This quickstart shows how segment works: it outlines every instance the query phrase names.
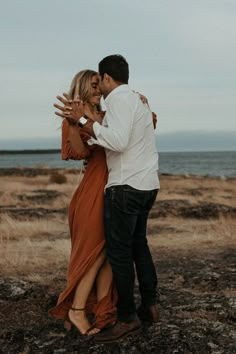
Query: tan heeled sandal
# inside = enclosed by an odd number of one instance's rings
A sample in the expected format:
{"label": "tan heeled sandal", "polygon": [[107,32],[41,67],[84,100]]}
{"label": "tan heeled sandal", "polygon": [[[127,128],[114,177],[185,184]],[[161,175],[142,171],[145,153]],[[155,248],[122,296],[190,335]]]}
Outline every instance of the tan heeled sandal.
{"label": "tan heeled sandal", "polygon": [[[71,330],[71,329],[73,325],[82,336],[90,335],[91,336],[95,334],[90,334],[89,333],[90,331],[95,328],[94,325],[92,325],[87,329],[85,333],[82,333],[81,331],[74,322],[70,319],[69,314],[69,310],[66,317],[66,318],[64,322],[64,328],[68,330],[68,331]],[[71,307],[70,310],[75,311],[85,311],[85,308],[77,308]],[[94,333],[96,334],[98,333]]]}

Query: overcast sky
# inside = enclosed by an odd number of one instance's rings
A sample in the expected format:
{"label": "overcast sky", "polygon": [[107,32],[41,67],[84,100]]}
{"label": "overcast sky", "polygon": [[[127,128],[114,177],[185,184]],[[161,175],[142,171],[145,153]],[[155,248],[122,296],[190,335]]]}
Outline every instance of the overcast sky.
{"label": "overcast sky", "polygon": [[160,133],[203,130],[210,131],[236,131],[236,15],[236,0],[47,0],[18,0],[6,1],[0,0],[1,7],[0,24],[0,118],[1,124],[0,139],[39,137],[47,137],[60,135],[60,119],[55,117],[53,105],[56,95],[68,89],[72,78],[79,71],[87,68],[97,70],[97,64],[105,56],[118,53],[124,55],[130,64],[130,87],[148,96],[151,107],[159,116],[158,129]]}

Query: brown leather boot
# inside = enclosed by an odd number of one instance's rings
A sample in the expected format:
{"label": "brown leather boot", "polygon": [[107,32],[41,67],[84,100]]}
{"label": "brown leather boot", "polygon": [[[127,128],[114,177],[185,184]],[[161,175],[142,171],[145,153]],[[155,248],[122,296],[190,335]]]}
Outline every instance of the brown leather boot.
{"label": "brown leather boot", "polygon": [[158,306],[157,304],[149,306],[139,305],[141,306],[137,309],[137,313],[140,319],[146,321],[144,320],[151,322],[158,322],[160,318],[160,316]]}
{"label": "brown leather boot", "polygon": [[116,341],[120,339],[128,336],[137,334],[141,332],[141,323],[139,319],[135,319],[135,320],[128,322],[117,321],[116,324],[108,329],[101,332],[94,337],[95,342],[98,343],[110,343]]}

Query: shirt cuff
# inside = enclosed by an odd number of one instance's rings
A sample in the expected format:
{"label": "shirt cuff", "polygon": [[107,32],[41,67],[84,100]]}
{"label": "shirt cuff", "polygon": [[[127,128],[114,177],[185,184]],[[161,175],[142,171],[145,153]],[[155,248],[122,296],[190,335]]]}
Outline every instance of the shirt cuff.
{"label": "shirt cuff", "polygon": [[[93,130],[96,137],[98,137],[99,133],[100,135],[101,128],[101,124],[97,123],[99,122],[94,122],[93,125]],[[87,141],[88,145],[92,145],[97,143],[97,140],[92,137]]]}
{"label": "shirt cuff", "polygon": [[101,127],[102,127],[101,124],[97,123],[99,122],[94,122],[93,126],[93,130],[96,137],[98,137],[99,133],[100,135]]}

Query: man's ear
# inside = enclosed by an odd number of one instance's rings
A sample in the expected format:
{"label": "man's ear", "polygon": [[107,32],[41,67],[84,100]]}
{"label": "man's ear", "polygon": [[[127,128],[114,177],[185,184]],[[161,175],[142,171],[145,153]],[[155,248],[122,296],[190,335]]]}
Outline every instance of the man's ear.
{"label": "man's ear", "polygon": [[110,81],[110,77],[111,79],[110,75],[109,75],[106,73],[104,73],[104,78],[106,81]]}

